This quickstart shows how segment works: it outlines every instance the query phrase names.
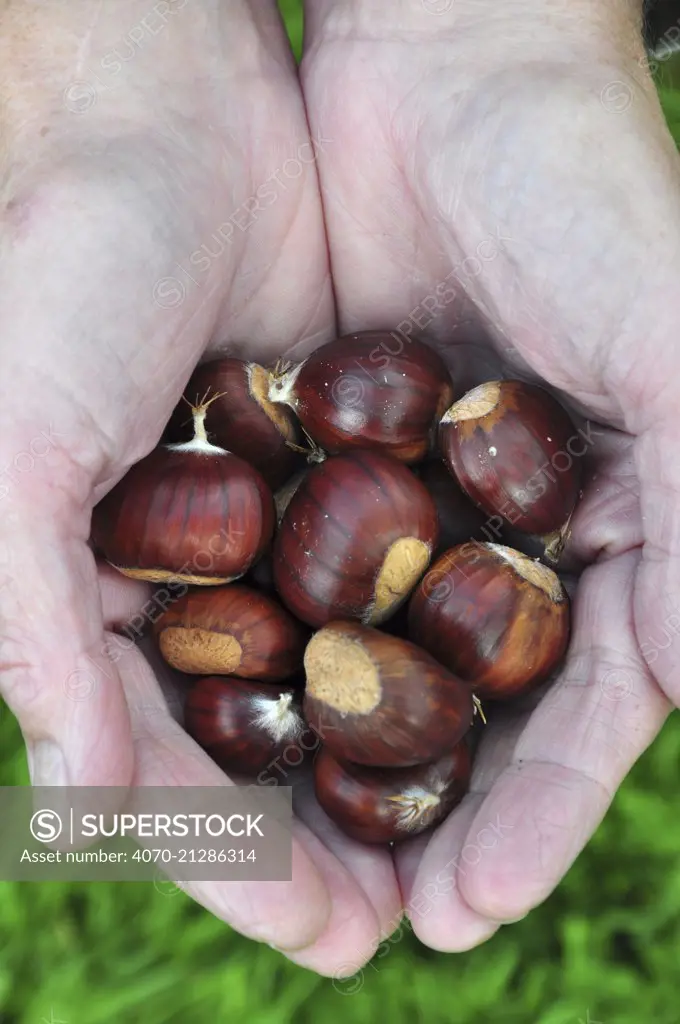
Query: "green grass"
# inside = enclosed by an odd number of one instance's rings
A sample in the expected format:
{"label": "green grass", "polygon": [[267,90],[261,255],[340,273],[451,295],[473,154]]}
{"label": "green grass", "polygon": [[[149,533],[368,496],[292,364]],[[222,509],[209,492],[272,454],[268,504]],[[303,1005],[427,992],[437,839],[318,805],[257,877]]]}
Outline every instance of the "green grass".
{"label": "green grass", "polygon": [[[491,942],[467,954],[449,957],[424,949],[409,935],[355,979],[356,994],[343,994],[329,981],[293,966],[268,948],[244,940],[179,893],[165,894],[146,884],[0,884],[0,1024],[40,1024],[53,1018],[73,1024],[205,1024],[224,1021],[230,1024],[314,1024],[327,1018],[366,1024],[385,1019],[392,1024],[496,1024],[578,1024],[578,1020],[614,1024],[677,1024],[677,984],[680,935],[680,827],[676,805],[680,759],[680,723],[675,715],[654,747],[641,760],[620,791],[603,826],[555,894],[523,922],[503,929]],[[0,784],[25,784],[25,762],[15,721],[0,705]],[[680,128],[680,99],[669,89],[662,96],[671,121]],[[301,19],[297,2],[285,4],[291,11],[299,47]]]}
{"label": "green grass", "polygon": [[299,57],[302,47],[303,18],[302,11],[302,0],[279,0],[279,6],[285,17],[288,30],[295,53]]}
{"label": "green grass", "polygon": [[[622,787],[603,826],[553,897],[521,923],[503,929],[489,943],[465,955],[447,956],[423,949],[409,933],[356,979],[357,993],[344,995],[332,982],[295,967],[268,948],[244,940],[178,892],[169,895],[145,884],[0,884],[0,1021],[4,1024],[38,1024],[51,1014],[69,1024],[104,1024],[115,1019],[130,1024],[202,1024],[219,1020],[247,1024],[314,1024],[327,1015],[362,1024],[385,1018],[392,1024],[477,1024],[488,1021],[516,1024],[578,1024],[590,1009],[591,1020],[611,1024],[677,1024],[677,976],[680,941],[680,832],[676,804],[680,741],[680,723],[674,718]],[[5,756],[1,779],[5,785],[26,782],[24,758],[14,720],[6,713],[0,722],[0,744]]]}

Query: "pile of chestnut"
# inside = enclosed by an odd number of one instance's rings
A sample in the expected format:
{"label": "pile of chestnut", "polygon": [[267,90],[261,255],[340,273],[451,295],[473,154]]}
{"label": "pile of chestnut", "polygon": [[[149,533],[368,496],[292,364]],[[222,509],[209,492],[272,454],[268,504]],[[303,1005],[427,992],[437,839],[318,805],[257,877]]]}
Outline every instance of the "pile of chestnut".
{"label": "pile of chestnut", "polygon": [[158,448],[135,465],[94,510],[93,541],[100,554],[124,575],[161,584],[173,596],[152,629],[166,663],[193,678],[186,695],[185,728],[225,771],[267,784],[286,778],[267,771],[289,751],[286,763],[312,762],[316,794],[323,809],[348,835],[370,844],[404,840],[440,822],[467,792],[482,702],[505,701],[547,681],[561,664],[570,636],[569,598],[555,570],[580,491],[579,463],[569,454],[576,429],[562,405],[543,388],[517,380],[490,381],[460,396],[439,353],[414,339],[396,353],[390,332],[368,331],[331,341],[299,364],[278,364],[272,369],[226,356],[198,366]]}

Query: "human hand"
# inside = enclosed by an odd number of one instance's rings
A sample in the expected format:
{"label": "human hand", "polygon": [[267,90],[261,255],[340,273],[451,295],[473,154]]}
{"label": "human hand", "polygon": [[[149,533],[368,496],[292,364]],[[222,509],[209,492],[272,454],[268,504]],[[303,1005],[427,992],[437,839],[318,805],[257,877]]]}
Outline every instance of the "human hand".
{"label": "human hand", "polygon": [[[92,507],[131,466],[153,448],[202,353],[223,348],[269,361],[298,342],[311,348],[334,330],[332,300],[314,160],[292,58],[274,4],[160,3],[153,8],[136,0],[46,6],[36,0],[14,0],[0,14],[0,86],[3,139],[0,204],[0,336],[2,343],[0,422],[0,690],[19,720],[28,745],[32,780],[38,785],[221,785],[226,778],[174,721],[145,655],[108,631],[127,626],[128,636],[148,612],[149,588],[96,565],[88,543]],[[357,946],[368,956],[377,941],[380,914],[393,917],[399,902],[396,880],[387,854],[370,855],[298,823],[294,834],[293,884],[195,886],[191,894],[245,934],[287,949],[316,942],[320,966],[346,961]],[[380,896],[365,895],[379,874]]]}
{"label": "human hand", "polygon": [[590,564],[580,579],[569,657],[559,678],[535,707],[495,715],[483,737],[470,796],[436,832],[403,846],[396,856],[405,907],[420,940],[441,951],[471,948],[548,897],[595,829],[621,781],[657,733],[680,692],[675,636],[680,625],[680,478],[678,401],[677,282],[680,249],[678,159],[644,66],[638,2],[601,0],[399,0],[386,9],[382,0],[317,0],[309,6],[303,85],[312,132],[322,131],[333,147],[320,157],[319,169],[341,329],[394,326],[407,336],[426,332],[446,352],[454,374],[465,386],[496,375],[538,375],[563,392],[576,410],[598,421],[585,429],[598,470],[573,521],[572,553]]}

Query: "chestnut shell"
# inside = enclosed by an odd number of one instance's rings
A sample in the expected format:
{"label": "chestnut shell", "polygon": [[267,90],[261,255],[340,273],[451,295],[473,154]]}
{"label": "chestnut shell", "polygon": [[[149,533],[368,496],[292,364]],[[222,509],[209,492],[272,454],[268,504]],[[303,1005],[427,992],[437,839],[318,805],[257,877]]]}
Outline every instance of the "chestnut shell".
{"label": "chestnut shell", "polygon": [[437,825],[459,804],[468,790],[471,770],[471,760],[468,744],[462,741],[435,762],[407,768],[371,768],[337,760],[327,748],[321,748],[314,761],[314,780],[317,799],[322,808],[346,835],[360,842],[374,844],[405,840]]}
{"label": "chestnut shell", "polygon": [[424,486],[402,463],[382,453],[363,451],[331,458],[308,471],[291,500],[282,519],[273,547],[274,581],[283,603],[301,620],[316,627],[338,618],[356,619],[373,624],[381,623],[397,610],[425,571],[437,540],[438,528],[435,504]]}
{"label": "chestnut shell", "polygon": [[[220,676],[203,678],[196,682],[188,692],[184,712],[185,729],[224,771],[254,776],[271,765],[292,745],[297,745],[306,733],[299,707],[299,699],[290,687],[284,689],[254,681]],[[278,717],[270,710],[278,704],[281,708],[281,735],[274,735],[266,727],[268,709],[275,723]],[[314,745],[308,743],[303,749],[314,749]],[[283,707],[279,702],[283,695]]]}
{"label": "chestnut shell", "polygon": [[244,585],[234,584],[226,587],[192,590],[171,605],[154,624],[154,633],[165,660],[178,670],[189,674],[226,675],[257,679],[263,682],[278,682],[302,670],[304,652],[309,631],[284,609],[276,599]]}
{"label": "chestnut shell", "polygon": [[[217,396],[207,410],[205,425],[211,442],[232,452],[256,468],[272,490],[277,490],[303,463],[302,458],[289,445],[300,443],[300,432],[294,414],[285,406],[269,402],[267,396],[270,380],[270,372],[258,364],[231,357],[220,357],[201,364],[194,372],[185,391],[187,398],[197,404],[206,396]],[[166,429],[166,440],[174,442],[189,441],[193,435],[191,409],[183,400],[176,408]]]}
{"label": "chestnut shell", "polygon": [[290,402],[304,428],[317,444],[329,453],[335,454],[358,448],[382,450],[407,463],[417,462],[425,456],[430,446],[432,432],[454,395],[449,371],[439,354],[421,341],[408,339],[388,330],[368,330],[344,336],[323,345],[272,387],[270,394],[274,400]]}
{"label": "chestnut shell", "polygon": [[258,471],[232,453],[210,454],[176,450],[162,445],[135,465],[95,508],[92,523],[93,541],[108,561],[127,575],[152,581],[181,581],[199,584],[221,584],[242,576],[269,545],[273,534],[275,518],[273,496]]}
{"label": "chestnut shell", "polygon": [[444,461],[469,497],[490,515],[502,517],[518,529],[532,534],[549,534],[563,527],[574,509],[580,490],[582,442],[567,412],[554,397],[541,387],[521,381],[505,380],[486,383],[468,393],[448,410],[439,424],[439,446]]}
{"label": "chestnut shell", "polygon": [[401,767],[432,761],[453,748],[470,728],[474,712],[471,690],[468,686],[413,643],[353,622],[333,622],[317,632],[308,645],[304,661],[307,682],[303,704],[305,718],[324,744],[339,758],[364,765]]}
{"label": "chestnut shell", "polygon": [[415,639],[443,665],[469,683],[479,698],[507,698],[528,690],[545,681],[561,662],[569,642],[570,622],[569,599],[557,575],[549,568],[512,549],[499,545],[470,542],[452,549],[439,558],[424,577],[409,603],[409,636]]}

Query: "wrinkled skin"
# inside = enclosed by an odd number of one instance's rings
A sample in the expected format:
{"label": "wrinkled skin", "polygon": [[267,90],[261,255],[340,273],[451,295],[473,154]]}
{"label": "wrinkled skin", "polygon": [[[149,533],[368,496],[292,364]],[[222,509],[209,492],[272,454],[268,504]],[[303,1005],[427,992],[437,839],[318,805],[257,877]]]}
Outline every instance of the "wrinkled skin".
{"label": "wrinkled skin", "polygon": [[[55,64],[27,82],[24,68],[38,62],[27,26],[45,10],[17,0],[0,11],[0,40],[13,34],[12,58],[0,51],[6,125],[0,200],[0,334],[2,349],[0,452],[13,471],[0,492],[0,660],[2,692],[22,723],[35,782],[90,784],[217,784],[225,779],[175,722],[162,697],[174,686],[149,651],[116,652],[113,669],[104,652],[104,629],[116,629],[141,609],[149,591],[96,564],[87,545],[91,507],[155,443],[198,358],[219,347],[261,358],[304,353],[340,330],[398,325],[415,315],[465,384],[502,372],[539,375],[570,397],[575,411],[596,419],[591,456],[598,468],[573,523],[572,555],[588,564],[580,583],[569,660],[554,686],[522,708],[495,715],[482,740],[472,792],[443,826],[390,854],[361,847],[339,836],[300,783],[292,884],[193,886],[193,896],[246,935],[274,944],[299,964],[339,977],[357,970],[398,923],[402,905],[422,941],[441,950],[469,949],[549,895],[596,827],[621,780],[658,731],[680,694],[675,622],[680,620],[680,486],[676,285],[680,249],[677,156],[643,67],[635,5],[622,0],[604,22],[604,0],[495,3],[491,0],[394,0],[388,26],[378,0],[314,0],[301,81],[318,159],[295,178],[282,171],[286,160],[310,153],[301,91],[274,11],[233,3],[228,19],[206,0],[191,13],[178,9],[117,76],[106,75],[93,103],[68,84],[82,81],[148,11],[130,0],[105,13],[85,0],[52,19]],[[189,259],[232,215],[276,173],[276,198],[198,275]],[[420,305],[453,271],[457,284],[429,323]]]}

